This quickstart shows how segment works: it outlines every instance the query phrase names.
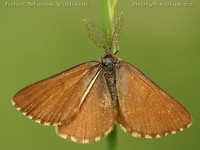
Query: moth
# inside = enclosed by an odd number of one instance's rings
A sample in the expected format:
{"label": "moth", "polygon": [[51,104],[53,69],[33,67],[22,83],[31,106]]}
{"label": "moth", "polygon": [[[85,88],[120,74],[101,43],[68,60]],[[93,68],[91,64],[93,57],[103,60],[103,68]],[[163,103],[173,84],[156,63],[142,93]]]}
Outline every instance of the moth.
{"label": "moth", "polygon": [[84,20],[84,24],[88,32],[89,38],[98,46],[105,50],[105,54],[100,61],[91,61],[83,63],[58,74],[35,83],[19,91],[14,97],[12,103],[17,109],[29,118],[41,124],[55,126],[57,134],[62,137],[78,143],[89,143],[98,141],[112,131],[113,127],[117,124],[121,126],[123,130],[131,134],[136,137],[152,138],[156,138],[181,131],[185,128],[189,127],[192,123],[191,115],[181,104],[159,87],[139,70],[124,60],[119,59],[116,55],[117,51],[113,53],[113,49],[117,47],[118,40],[123,24],[123,14],[119,14],[113,23],[113,30],[110,36],[104,36],[100,28],[88,20]]}

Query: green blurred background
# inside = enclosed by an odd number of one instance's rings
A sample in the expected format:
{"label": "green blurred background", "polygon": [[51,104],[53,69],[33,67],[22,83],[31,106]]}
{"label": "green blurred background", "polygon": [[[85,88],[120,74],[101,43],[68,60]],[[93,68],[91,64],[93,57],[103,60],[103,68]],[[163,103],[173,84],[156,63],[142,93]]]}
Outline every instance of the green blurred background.
{"label": "green blurred background", "polygon": [[[62,139],[56,135],[53,127],[47,127],[34,122],[20,114],[11,104],[11,99],[18,90],[34,82],[55,74],[80,63],[91,60],[100,60],[104,50],[99,49],[92,44],[89,40],[82,25],[82,19],[87,18],[101,25],[101,0],[70,0],[44,0],[39,2],[84,2],[88,3],[88,7],[9,7],[5,5],[6,0],[1,0],[0,3],[0,100],[0,150],[65,150],[69,149],[80,150],[106,149],[106,140],[105,138],[94,144],[81,145]],[[118,0],[118,10],[124,12],[125,20],[125,24],[123,32],[120,39],[120,50],[118,54],[119,57],[125,59],[141,70],[161,87],[180,101],[190,112],[193,118],[193,125],[189,128],[180,133],[158,139],[141,139],[135,138],[125,133],[119,128],[117,128],[117,138],[118,150],[126,149],[127,150],[155,150],[159,149],[166,150],[175,150],[200,149],[200,113],[199,109],[200,105],[200,19],[200,7],[198,0],[181,0],[161,1],[164,2],[185,2],[194,3],[194,7],[157,7],[153,8],[141,7],[133,7],[132,2],[161,2],[156,0],[152,1],[149,0],[143,1]],[[19,2],[22,0],[12,0],[12,2]],[[27,2],[34,2],[30,0]]]}

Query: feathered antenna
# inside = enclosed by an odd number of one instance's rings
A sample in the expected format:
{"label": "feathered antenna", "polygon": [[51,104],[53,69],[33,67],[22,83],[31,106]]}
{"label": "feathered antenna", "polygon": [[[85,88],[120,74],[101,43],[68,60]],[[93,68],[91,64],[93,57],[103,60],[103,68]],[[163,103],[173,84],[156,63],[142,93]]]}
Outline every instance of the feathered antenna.
{"label": "feathered antenna", "polygon": [[122,12],[118,14],[114,20],[113,27],[112,36],[110,42],[109,46],[110,45],[109,49],[112,50],[113,50],[114,55],[119,49],[119,40],[120,34],[123,28],[124,23],[124,19],[123,14]]}
{"label": "feathered antenna", "polygon": [[[84,26],[87,32],[88,36],[95,45],[106,50],[106,53],[111,53],[112,49],[114,54],[119,50],[119,37],[123,27],[124,21],[123,17],[123,13],[119,13],[114,19],[113,17],[112,28],[113,29],[111,35],[104,35],[102,29],[91,21],[87,19],[83,19]],[[110,41],[106,41],[109,39],[106,37],[110,37],[109,40]]]}
{"label": "feathered antenna", "polygon": [[87,19],[83,19],[84,26],[87,32],[88,36],[93,43],[97,46],[101,48],[106,49],[106,45],[105,41],[106,42],[104,37],[103,34],[102,29],[91,21]]}

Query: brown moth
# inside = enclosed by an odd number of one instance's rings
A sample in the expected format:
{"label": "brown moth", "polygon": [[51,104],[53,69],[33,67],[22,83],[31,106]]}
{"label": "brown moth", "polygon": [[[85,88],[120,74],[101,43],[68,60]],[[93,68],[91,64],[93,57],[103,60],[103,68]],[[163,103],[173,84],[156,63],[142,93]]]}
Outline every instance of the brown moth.
{"label": "brown moth", "polygon": [[116,46],[122,26],[123,15],[121,13],[113,24],[113,30],[112,35],[109,39],[110,43],[106,44],[107,39],[103,36],[101,29],[94,24],[87,20],[83,21],[88,32],[89,38],[98,46],[104,49],[105,53],[103,57],[100,61],[89,61],[69,69],[61,73],[35,83],[19,91],[14,97],[12,103],[20,112],[37,122],[46,125],[55,125],[58,136],[80,143],[88,143],[97,141],[111,132],[113,128],[117,123],[127,132],[136,137],[152,138],[156,138],[181,131],[185,128],[189,127],[192,123],[190,114],[181,104],[154,83],[139,70],[127,62],[116,57],[116,53],[112,53],[113,47]]}

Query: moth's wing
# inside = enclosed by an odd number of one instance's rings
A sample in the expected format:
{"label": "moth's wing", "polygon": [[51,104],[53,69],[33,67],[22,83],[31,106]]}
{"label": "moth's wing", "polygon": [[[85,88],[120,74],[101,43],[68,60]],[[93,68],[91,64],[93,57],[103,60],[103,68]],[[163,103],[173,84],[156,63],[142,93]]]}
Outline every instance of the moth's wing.
{"label": "moth's wing", "polygon": [[121,125],[123,129],[128,132],[137,137],[143,137],[147,138],[164,136],[170,133],[176,133],[176,131],[180,131],[192,124],[191,123],[191,117],[188,111],[179,103],[172,97],[170,96],[156,85],[142,73],[137,69],[131,65],[124,61],[120,61],[118,66],[116,68],[116,83],[119,102],[119,112],[118,121]]}
{"label": "moth's wing", "polygon": [[33,84],[19,91],[14,97],[12,102],[14,106],[25,115],[26,115],[31,119],[35,120],[37,122],[47,125],[52,125],[61,124],[64,120],[69,120],[75,115],[78,110],[82,98],[87,89],[89,84],[100,69],[99,62],[93,61],[87,62],[74,67],[67,70],[61,73]]}
{"label": "moth's wing", "polygon": [[57,126],[56,130],[58,135],[62,137],[62,138],[69,139],[72,141],[80,143],[89,143],[94,142],[100,140],[100,138],[107,135],[112,129],[115,123],[116,117],[116,107],[111,100],[111,97],[103,75],[103,71],[100,71],[93,80],[93,86],[91,83],[91,89],[88,89],[89,91],[87,95],[81,105],[79,111],[78,115],[70,122],[66,122],[65,124]]}

